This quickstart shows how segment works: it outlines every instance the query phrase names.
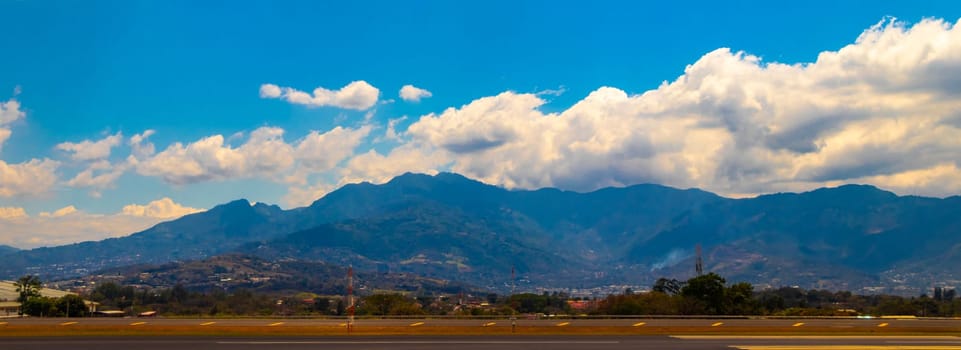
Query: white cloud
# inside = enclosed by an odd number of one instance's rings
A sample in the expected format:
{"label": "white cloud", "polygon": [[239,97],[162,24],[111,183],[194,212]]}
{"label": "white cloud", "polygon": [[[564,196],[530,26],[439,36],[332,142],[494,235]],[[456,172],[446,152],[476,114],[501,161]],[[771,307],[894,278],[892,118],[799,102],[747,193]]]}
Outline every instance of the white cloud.
{"label": "white cloud", "polygon": [[56,161],[48,159],[39,160],[33,159],[24,163],[8,164],[0,159],[0,197],[38,196],[48,193],[57,182],[56,170],[58,169],[60,163]]}
{"label": "white cloud", "polygon": [[432,93],[426,89],[418,88],[412,85],[403,85],[399,92],[399,96],[405,101],[414,102],[419,102],[421,99],[431,97]]}
{"label": "white cloud", "polygon": [[117,134],[111,135],[97,141],[84,140],[84,141],[77,143],[66,142],[58,144],[56,148],[64,151],[71,152],[71,158],[75,160],[84,161],[104,159],[109,158],[112,148],[120,145],[123,139],[122,134],[118,132]]}
{"label": "white cloud", "polygon": [[16,99],[12,98],[7,101],[0,103],[0,126],[10,124],[17,120],[25,117],[25,112],[20,110],[21,105]]}
{"label": "white cloud", "polygon": [[296,146],[296,156],[304,168],[314,171],[326,171],[332,169],[339,163],[353,154],[354,150],[368,135],[372,128],[369,124],[356,129],[344,128],[339,126],[329,131],[322,133],[313,131],[303,138]]}
{"label": "white cloud", "polygon": [[314,107],[331,106],[347,109],[366,110],[375,105],[379,97],[380,90],[363,80],[352,82],[338,90],[330,90],[320,87],[313,90],[312,94],[287,87],[282,87],[272,84],[263,84],[260,88],[260,97],[265,98],[281,98],[291,103]]}
{"label": "white cloud", "polygon": [[244,144],[236,148],[226,145],[222,135],[213,135],[186,145],[175,143],[164,150],[146,159],[138,160],[136,165],[138,173],[149,176],[158,176],[168,183],[179,185],[214,180],[275,175],[289,168],[293,163],[293,148],[282,140],[284,129],[269,127],[261,127],[252,132]]}
{"label": "white cloud", "polygon": [[62,217],[70,215],[78,214],[78,210],[72,205],[70,205],[59,209],[51,213],[49,212],[42,212],[38,215],[41,217],[50,218],[55,218]]}
{"label": "white cloud", "polygon": [[388,125],[385,132],[384,137],[385,140],[397,141],[401,141],[401,133],[397,131],[398,124],[402,122],[407,120],[409,118],[406,116],[400,118],[390,119],[388,121]]}
{"label": "white cloud", "polygon": [[86,188],[91,188],[90,195],[96,198],[100,198],[102,190],[114,187],[114,183],[125,173],[129,166],[128,163],[116,164],[112,164],[108,161],[102,160],[90,164],[87,168],[77,174],[70,180],[66,184],[71,187]]}
{"label": "white cloud", "polygon": [[0,128],[0,151],[2,151],[3,145],[9,138],[10,137],[12,133],[10,129],[2,128]]}
{"label": "white cloud", "polygon": [[165,219],[176,218],[186,215],[202,211],[201,209],[187,207],[176,203],[168,197],[150,202],[146,205],[131,204],[123,207],[122,212],[125,215],[145,217]]}
{"label": "white cloud", "polygon": [[71,205],[57,210],[52,213],[43,212],[34,217],[28,216],[24,209],[18,207],[0,208],[0,243],[23,248],[30,248],[61,245],[84,241],[92,241],[124,236],[141,231],[163,221],[198,211],[198,209],[186,207],[176,203],[168,198],[163,198],[144,205],[132,204],[124,207],[121,213],[107,214],[96,214],[88,213]]}
{"label": "white cloud", "polygon": [[137,134],[131,137],[128,142],[131,148],[131,154],[137,159],[147,158],[155,153],[155,145],[146,140],[155,133],[155,130],[149,129],[140,134]]}
{"label": "white cloud", "polygon": [[[12,97],[9,101],[0,103],[0,150],[1,152],[5,142],[10,138],[12,131],[8,128],[4,126],[12,123],[17,120],[25,117],[25,112],[20,110],[20,103]],[[19,85],[15,91],[15,95],[19,93]]]}
{"label": "white cloud", "polygon": [[29,217],[26,212],[23,208],[17,207],[0,207],[0,220],[9,220],[24,219]]}
{"label": "white cloud", "polygon": [[283,201],[291,207],[298,207],[307,206],[336,188],[337,185],[325,183],[319,183],[312,186],[302,187],[304,186],[293,186],[289,188],[288,193],[284,196]]}
{"label": "white cloud", "polygon": [[439,152],[423,147],[414,143],[410,143],[394,148],[385,156],[374,150],[352,157],[340,171],[341,179],[339,185],[366,181],[374,183],[383,183],[388,181],[392,178],[407,172],[434,174],[448,165],[449,160],[443,152]]}

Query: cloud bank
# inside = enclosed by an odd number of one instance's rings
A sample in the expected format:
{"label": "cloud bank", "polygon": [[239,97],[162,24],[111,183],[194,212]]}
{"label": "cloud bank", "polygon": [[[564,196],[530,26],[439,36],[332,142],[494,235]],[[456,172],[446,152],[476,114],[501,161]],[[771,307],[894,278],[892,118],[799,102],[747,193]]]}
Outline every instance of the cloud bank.
{"label": "cloud bank", "polygon": [[143,205],[132,204],[124,207],[121,212],[107,215],[87,213],[71,205],[51,212],[42,212],[35,216],[31,216],[21,207],[0,207],[0,243],[26,249],[38,247],[61,245],[82,241],[95,240],[124,236],[146,229],[159,223],[201,210],[183,206],[166,197]]}

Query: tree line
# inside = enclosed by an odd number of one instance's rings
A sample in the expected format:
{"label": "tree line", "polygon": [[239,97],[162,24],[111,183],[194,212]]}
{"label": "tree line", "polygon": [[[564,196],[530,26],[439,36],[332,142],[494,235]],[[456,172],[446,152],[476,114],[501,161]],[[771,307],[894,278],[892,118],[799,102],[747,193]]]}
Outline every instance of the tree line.
{"label": "tree line", "polygon": [[[933,296],[906,297],[887,295],[858,295],[845,291],[807,290],[793,287],[756,291],[751,284],[743,282],[730,284],[720,275],[709,273],[685,281],[663,278],[657,280],[649,292],[636,293],[630,290],[600,298],[585,299],[572,297],[562,292],[524,293],[504,296],[493,293],[470,297],[459,295],[414,295],[410,293],[378,293],[357,297],[356,314],[360,316],[417,315],[499,315],[542,314],[645,315],[767,315],[790,316],[841,316],[870,315],[961,316],[961,301],[952,290],[937,290]],[[41,282],[36,276],[25,276],[15,282],[22,313],[30,316],[73,317],[89,316],[84,299],[99,303],[100,310],[122,310],[130,316],[146,311],[156,311],[159,315],[237,316],[345,316],[348,308],[344,296],[327,296],[304,293],[289,295],[258,293],[242,289],[231,291],[216,290],[204,292],[188,290],[180,284],[170,288],[139,289],[110,282],[101,283],[82,296],[70,294],[60,298],[41,297],[39,293]]]}

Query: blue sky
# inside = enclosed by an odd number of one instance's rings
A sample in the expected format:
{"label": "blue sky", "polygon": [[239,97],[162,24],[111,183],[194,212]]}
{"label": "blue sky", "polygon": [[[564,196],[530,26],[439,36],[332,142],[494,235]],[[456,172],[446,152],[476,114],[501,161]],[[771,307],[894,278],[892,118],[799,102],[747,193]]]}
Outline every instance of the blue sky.
{"label": "blue sky", "polygon": [[[961,123],[953,110],[960,81],[952,80],[961,46],[953,27],[961,13],[959,2],[800,1],[796,2],[606,2],[571,4],[548,1],[417,2],[53,1],[0,1],[0,28],[6,35],[0,68],[0,152],[0,242],[26,247],[119,235],[165,219],[241,197],[295,208],[343,184],[358,181],[382,182],[404,171],[452,171],[508,188],[559,187],[581,191],[646,182],[706,189],[734,197],[849,183],[872,183],[902,194],[945,196],[961,193],[961,147],[952,141]],[[359,81],[353,98],[305,101],[289,97],[319,88],[334,91]],[[397,93],[407,84],[430,92],[417,101],[406,100]],[[118,223],[109,228],[89,224],[90,220]]]}

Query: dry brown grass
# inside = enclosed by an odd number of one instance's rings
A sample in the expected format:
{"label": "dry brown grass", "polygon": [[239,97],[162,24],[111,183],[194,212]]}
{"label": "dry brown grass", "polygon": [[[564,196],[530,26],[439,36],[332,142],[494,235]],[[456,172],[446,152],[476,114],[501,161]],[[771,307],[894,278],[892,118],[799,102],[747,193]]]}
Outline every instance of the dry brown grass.
{"label": "dry brown grass", "polygon": [[[244,337],[257,336],[347,336],[346,328],[339,326],[300,326],[296,325],[275,327],[251,326],[230,326],[150,325],[134,326],[73,325],[69,326],[51,325],[12,325],[0,326],[0,337],[71,336],[167,336],[171,335]],[[576,327],[518,327],[515,335],[716,335],[941,335],[956,336],[961,335],[961,331],[951,328],[911,328],[907,327],[891,328],[851,328],[840,330],[833,328],[820,328],[812,327],[801,330],[788,327],[603,327],[580,326]],[[454,326],[432,326],[412,327],[390,326],[357,326],[351,334],[356,336],[423,335],[490,335],[507,336],[512,334],[509,326],[476,327]]]}

